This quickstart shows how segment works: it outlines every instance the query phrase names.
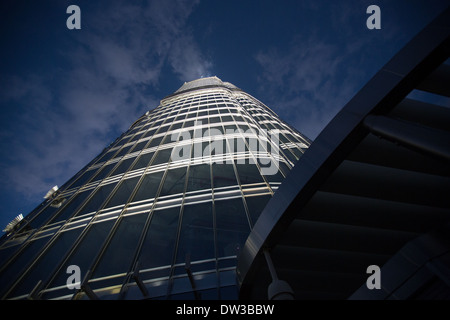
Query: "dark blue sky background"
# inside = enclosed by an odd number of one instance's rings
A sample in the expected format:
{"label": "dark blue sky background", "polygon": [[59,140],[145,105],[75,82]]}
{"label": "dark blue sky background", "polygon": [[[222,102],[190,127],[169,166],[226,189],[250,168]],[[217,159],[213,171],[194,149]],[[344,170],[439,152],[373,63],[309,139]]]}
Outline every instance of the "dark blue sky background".
{"label": "dark blue sky background", "polygon": [[[182,0],[131,1],[43,0],[38,1],[4,0],[0,4],[0,145],[2,156],[0,162],[1,196],[0,224],[2,228],[19,213],[27,214],[42,201],[44,194],[55,185],[61,186],[144,113],[157,106],[162,98],[178,89],[185,82],[204,76],[217,76],[236,85],[268,105],[284,120],[314,140],[331,119],[380,68],[417,33],[450,4],[449,0],[372,0],[368,1],[282,0]],[[73,3],[81,8],[81,30],[68,30],[66,9]],[[381,8],[381,30],[368,30],[366,9],[373,3]]]}

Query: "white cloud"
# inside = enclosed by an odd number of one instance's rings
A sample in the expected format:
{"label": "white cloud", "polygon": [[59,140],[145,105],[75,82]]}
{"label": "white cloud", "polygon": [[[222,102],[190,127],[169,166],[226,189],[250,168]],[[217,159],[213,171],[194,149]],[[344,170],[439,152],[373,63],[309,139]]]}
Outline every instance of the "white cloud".
{"label": "white cloud", "polygon": [[263,68],[263,73],[259,80],[261,91],[269,95],[271,100],[269,105],[275,109],[283,119],[289,119],[290,123],[313,140],[332,118],[351,97],[357,87],[357,81],[360,76],[358,70],[351,70],[342,72],[342,64],[348,61],[343,61],[345,56],[336,45],[311,38],[306,39],[298,37],[293,42],[289,52],[282,52],[272,49],[258,53],[255,58]]}
{"label": "white cloud", "polygon": [[110,142],[146,111],[157,106],[161,97],[151,96],[152,88],[158,87],[163,65],[168,64],[182,81],[208,73],[212,63],[203,57],[186,24],[198,1],[175,1],[157,0],[136,4],[123,1],[111,1],[107,7],[94,11],[84,10],[82,29],[64,52],[70,67],[58,73],[57,84],[51,82],[57,71],[49,70],[49,74],[39,75],[31,73],[26,76],[16,75],[8,77],[9,88],[0,98],[0,102],[19,104],[26,112],[20,116],[21,130],[6,160],[1,166],[2,174],[17,192],[31,199],[39,199],[51,187],[56,184],[61,185],[95,156]]}
{"label": "white cloud", "polygon": [[102,71],[116,79],[121,80],[126,84],[137,82],[156,85],[164,63],[169,63],[182,82],[209,72],[212,64],[202,53],[192,35],[192,31],[187,24],[189,17],[199,2],[198,0],[178,0],[174,1],[156,0],[146,2],[142,5],[138,5],[120,1],[112,2],[100,19],[95,20],[94,26],[96,33],[88,37],[84,36],[79,40],[88,47]]}
{"label": "white cloud", "polygon": [[179,75],[180,78],[187,82],[210,74],[209,70],[211,69],[212,63],[203,59],[198,47],[193,45],[194,41],[192,36],[187,35],[181,37],[171,46],[168,59],[175,73]]}
{"label": "white cloud", "polygon": [[[289,119],[289,123],[310,138],[315,139],[323,129],[342,108],[383,64],[384,55],[377,55],[378,51],[371,51],[370,41],[372,37],[359,37],[349,32],[346,39],[323,39],[312,33],[305,33],[293,36],[288,50],[282,50],[275,47],[260,51],[255,55],[255,59],[262,66],[262,74],[259,78],[260,92],[268,99],[267,103],[284,119]],[[342,17],[337,17],[340,21]]]}
{"label": "white cloud", "polygon": [[272,46],[259,51],[254,57],[262,69],[262,74],[258,79],[261,98],[282,117],[311,139],[315,139],[322,130],[357,92],[397,51],[395,47],[408,40],[401,26],[394,23],[395,17],[385,18],[386,25],[381,32],[369,32],[365,24],[367,16],[365,9],[367,5],[359,1],[345,2],[314,1],[302,4],[312,17],[320,16],[320,19],[308,20],[307,24],[302,26],[300,20],[298,32],[293,35],[289,46],[281,47]]}

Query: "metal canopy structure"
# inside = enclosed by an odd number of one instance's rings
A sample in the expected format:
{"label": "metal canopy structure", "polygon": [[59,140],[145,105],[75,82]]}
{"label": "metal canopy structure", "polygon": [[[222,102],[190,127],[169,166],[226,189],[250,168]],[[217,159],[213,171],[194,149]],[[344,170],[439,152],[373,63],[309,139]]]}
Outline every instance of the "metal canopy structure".
{"label": "metal canopy structure", "polygon": [[[450,237],[445,226],[450,220],[450,107],[411,99],[410,93],[417,90],[433,93],[433,99],[450,98],[450,7],[439,16],[414,38],[371,79],[327,126],[300,159],[264,209],[241,251],[237,271],[241,299],[261,299],[285,297],[299,299],[359,299],[450,298]],[[381,266],[381,290],[368,290],[365,283],[368,278],[367,268],[371,265]],[[286,281],[277,292],[268,292],[269,285],[279,279]],[[433,233],[441,225],[445,231]]]}

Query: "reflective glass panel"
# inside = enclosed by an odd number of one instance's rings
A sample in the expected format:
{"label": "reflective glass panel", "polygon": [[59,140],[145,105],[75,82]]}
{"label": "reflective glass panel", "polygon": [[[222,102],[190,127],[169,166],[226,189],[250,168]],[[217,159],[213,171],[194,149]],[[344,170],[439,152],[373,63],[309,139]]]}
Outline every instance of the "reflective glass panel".
{"label": "reflective glass panel", "polygon": [[32,268],[18,286],[17,285],[9,296],[12,297],[28,293],[35,287],[39,280],[46,281],[51,274],[48,272],[57,266],[60,260],[62,260],[64,256],[72,246],[74,242],[81,232],[83,228],[79,228],[61,233],[57,239],[51,245]]}
{"label": "reflective glass panel", "polygon": [[119,153],[114,156],[116,157],[120,157],[124,155],[129,151],[132,146],[133,145],[129,145],[129,146],[124,147],[118,152]]}
{"label": "reflective glass panel", "polygon": [[184,190],[185,183],[186,177],[186,167],[181,167],[183,168],[178,168],[169,170],[166,175],[160,194],[160,196],[162,196],[172,194],[182,193]]}
{"label": "reflective glass panel", "polygon": [[[87,272],[105,241],[115,221],[113,220],[108,220],[103,222],[92,224],[89,230],[75,250],[64,264],[50,284],[48,288],[65,285],[66,283],[68,275],[66,272],[68,266],[73,265],[79,266],[82,275]],[[43,297],[44,299],[53,297],[50,291],[46,296]],[[73,290],[66,289],[68,292],[73,294]],[[59,296],[61,293],[58,293]]]}
{"label": "reflective glass panel", "polygon": [[52,219],[52,222],[63,221],[61,220],[66,220],[72,216],[75,212],[78,207],[82,204],[91,193],[92,190],[88,190],[77,194],[66,206],[62,208],[62,210],[58,213],[57,213],[56,217]]}
{"label": "reflective glass panel", "polygon": [[134,197],[132,201],[137,201],[154,198],[161,182],[162,177],[164,172],[160,171],[162,172],[158,172],[145,175],[141,184]]}
{"label": "reflective glass panel", "polygon": [[214,249],[214,232],[213,225],[212,202],[190,205],[184,207],[182,218],[182,224],[180,234],[180,238],[177,253],[177,263],[182,263],[186,261],[186,255],[189,254],[191,261],[215,258]]}
{"label": "reflective glass panel", "polygon": [[[154,211],[146,237],[138,260],[141,269],[163,266],[172,264],[177,234],[180,207],[176,207],[174,208]],[[170,271],[168,268],[167,273]]]}
{"label": "reflective glass panel", "polygon": [[153,138],[148,147],[149,148],[157,146],[160,144],[163,138],[163,136],[159,136],[161,137]]}
{"label": "reflective glass panel", "polygon": [[137,158],[128,158],[128,159],[121,161],[121,162],[114,170],[111,174],[111,176],[117,175],[125,172],[130,166],[134,161]]}
{"label": "reflective glass panel", "polygon": [[144,149],[145,145],[150,141],[146,140],[144,141],[142,141],[136,144],[135,147],[130,151],[135,152],[140,151]]}
{"label": "reflective glass panel", "polygon": [[0,292],[3,293],[8,289],[17,278],[23,272],[25,267],[34,260],[35,256],[39,253],[42,248],[48,241],[51,238],[49,237],[42,238],[29,242],[28,245],[12,263],[8,265],[9,266],[1,271],[0,276]]}
{"label": "reflective glass panel", "polygon": [[214,188],[217,188],[226,186],[237,185],[236,177],[234,171],[233,164],[225,164],[227,163],[221,164],[213,163],[212,166],[213,182]]}
{"label": "reflective glass panel", "polygon": [[171,155],[172,149],[162,149],[164,150],[159,150],[155,158],[152,163],[152,165],[163,164],[161,163],[166,163],[168,162]]}
{"label": "reflective glass panel", "polygon": [[210,189],[211,187],[210,165],[206,164],[200,164],[202,165],[189,166],[189,174],[187,188],[186,192],[206,189]]}
{"label": "reflective glass panel", "polygon": [[262,196],[257,196],[247,197],[245,198],[250,217],[253,224],[254,225],[271,197],[270,195],[264,195]]}
{"label": "reflective glass panel", "polygon": [[[41,227],[43,223],[51,217],[59,208],[51,207],[53,206],[48,205],[45,209],[40,212],[39,215],[34,218],[29,224],[30,227],[34,229]],[[63,205],[67,204],[65,203],[61,204]]]}
{"label": "reflective glass panel", "polygon": [[141,177],[133,177],[135,178],[127,179],[122,181],[119,187],[113,196],[108,202],[105,206],[105,208],[112,207],[123,204],[125,204],[130,197],[136,185],[140,178]]}
{"label": "reflective glass panel", "polygon": [[113,164],[109,164],[103,167],[99,173],[97,174],[93,180],[94,181],[102,180],[104,178],[108,175],[115,166],[118,163],[111,163]]}
{"label": "reflective glass panel", "polygon": [[135,164],[133,165],[132,170],[135,170],[143,168],[148,166],[149,163],[153,156],[154,152],[149,152],[151,153],[146,153],[141,155]]}
{"label": "reflective glass panel", "polygon": [[97,169],[93,169],[95,170],[90,170],[85,172],[82,176],[71,185],[70,188],[75,188],[80,186],[84,184],[92,178],[92,176],[99,170]]}
{"label": "reflective glass panel", "polygon": [[93,278],[96,278],[128,271],[131,266],[132,260],[134,257],[135,251],[138,245],[138,241],[141,235],[148,214],[139,214],[130,216],[124,217],[121,222],[102,257],[93,274]]}
{"label": "reflective glass panel", "polygon": [[116,184],[114,183],[110,183],[112,184],[105,185],[100,187],[95,193],[92,197],[92,198],[88,200],[86,205],[78,212],[76,216],[78,216],[101,209],[101,206],[110,194]]}
{"label": "reflective glass panel", "polygon": [[249,184],[254,183],[265,182],[264,181],[256,165],[247,163],[248,164],[236,164],[236,166],[241,184]]}
{"label": "reflective glass panel", "polygon": [[231,256],[236,255],[247,239],[250,229],[244,206],[241,198],[235,198],[237,199],[214,201],[216,216],[217,244],[219,256]]}

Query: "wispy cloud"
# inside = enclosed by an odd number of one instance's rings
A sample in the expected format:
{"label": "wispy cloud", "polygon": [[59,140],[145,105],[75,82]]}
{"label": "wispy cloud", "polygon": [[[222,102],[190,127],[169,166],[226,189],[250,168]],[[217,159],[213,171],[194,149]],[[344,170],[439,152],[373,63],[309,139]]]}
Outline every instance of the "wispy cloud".
{"label": "wispy cloud", "polygon": [[166,57],[175,74],[184,81],[190,81],[210,73],[213,63],[204,56],[195,40],[191,29],[187,24],[187,20],[192,12],[199,3],[199,0],[193,1],[177,1],[176,5],[169,1],[154,1],[148,8],[147,15],[154,23],[154,25],[160,35],[156,43],[160,56]]}
{"label": "wispy cloud", "polygon": [[[263,75],[259,78],[261,91],[266,93],[271,101],[270,102],[283,119],[289,119],[289,122],[313,140],[332,118],[351,97],[355,92],[361,78],[360,70],[347,65],[348,61],[342,53],[337,45],[311,38],[298,37],[292,41],[290,52],[282,52],[275,49],[260,52],[254,57],[264,69]],[[343,68],[344,64],[348,69]]]}
{"label": "wispy cloud", "polygon": [[177,39],[177,41],[171,48],[168,59],[176,74],[182,79],[189,81],[202,77],[210,75],[210,70],[212,66],[211,62],[203,60],[199,48],[190,44],[194,43],[193,37],[188,35]]}
{"label": "wispy cloud", "polygon": [[[327,18],[309,22],[308,27],[292,35],[290,46],[279,48],[275,46],[259,51],[254,57],[263,70],[258,78],[260,94],[266,98],[268,103],[284,119],[289,119],[290,123],[311,139],[315,139],[323,129],[341,109],[365,83],[393,55],[392,44],[387,51],[380,43],[392,41],[398,34],[399,29],[393,27],[378,33],[369,33],[365,25],[366,16],[363,5],[345,6],[340,2],[331,4],[327,2],[320,5],[310,2],[309,12]],[[373,47],[371,42],[376,42],[379,47]],[[319,31],[323,29],[331,30],[325,33]]]}
{"label": "wispy cloud", "polygon": [[[173,1],[157,0],[134,3],[123,1],[111,1],[107,6],[83,11],[82,27],[69,48],[62,48],[68,66],[63,70],[49,70],[49,74],[41,75],[32,71],[27,75],[2,75],[9,87],[0,94],[0,103],[20,106],[25,111],[18,119],[20,131],[8,137],[16,140],[0,167],[5,181],[17,192],[33,200],[42,195],[53,185],[63,183],[80,169],[146,110],[156,107],[161,97],[155,97],[153,93],[158,86],[162,68],[167,65],[183,82],[207,73],[213,64],[203,56],[185,23],[199,1]],[[2,138],[9,134],[3,129]]]}

